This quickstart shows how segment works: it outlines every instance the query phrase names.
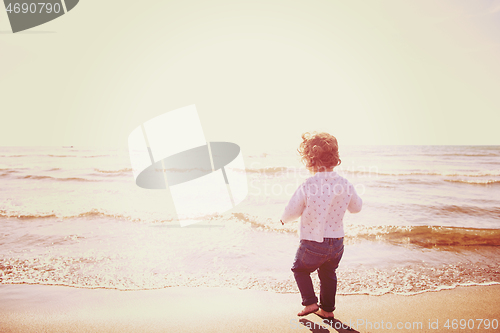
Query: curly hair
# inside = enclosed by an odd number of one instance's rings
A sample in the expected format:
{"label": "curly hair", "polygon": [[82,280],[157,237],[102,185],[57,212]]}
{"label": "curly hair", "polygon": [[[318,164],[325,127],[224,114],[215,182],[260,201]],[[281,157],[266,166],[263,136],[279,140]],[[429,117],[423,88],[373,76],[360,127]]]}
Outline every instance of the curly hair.
{"label": "curly hair", "polygon": [[302,161],[308,170],[315,172],[318,171],[331,169],[341,164],[339,156],[337,139],[332,135],[328,133],[319,133],[313,132],[312,134],[306,131],[302,136],[303,141],[297,150],[301,156]]}

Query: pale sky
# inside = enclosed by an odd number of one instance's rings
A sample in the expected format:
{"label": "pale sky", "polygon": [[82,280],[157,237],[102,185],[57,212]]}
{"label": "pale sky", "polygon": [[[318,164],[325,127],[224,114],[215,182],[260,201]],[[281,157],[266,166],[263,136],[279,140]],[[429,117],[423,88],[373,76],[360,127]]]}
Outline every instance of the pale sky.
{"label": "pale sky", "polygon": [[318,130],[331,132],[343,144],[500,144],[500,1],[401,1],[274,1],[221,1],[217,0],[140,2],[127,0],[82,0],[72,11],[53,21],[21,33],[12,34],[5,11],[0,10],[0,107],[1,117],[0,146],[59,145],[126,147],[128,134],[143,122],[163,113],[196,103],[207,141],[237,142],[246,152],[296,148],[302,132]]}

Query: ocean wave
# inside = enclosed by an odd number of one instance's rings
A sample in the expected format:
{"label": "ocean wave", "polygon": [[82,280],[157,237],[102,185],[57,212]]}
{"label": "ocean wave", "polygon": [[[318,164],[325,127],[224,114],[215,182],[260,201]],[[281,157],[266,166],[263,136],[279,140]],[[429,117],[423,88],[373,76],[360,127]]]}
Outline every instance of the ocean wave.
{"label": "ocean wave", "polygon": [[14,158],[22,157],[35,156],[44,156],[42,155],[21,155],[18,154],[14,155],[0,155],[0,157],[4,157],[9,158],[13,157]]}
{"label": "ocean wave", "polygon": [[155,221],[137,218],[122,214],[107,212],[96,209],[91,209],[91,210],[83,212],[76,214],[61,216],[67,218],[78,218],[101,217],[122,220],[126,220],[134,222],[171,222],[173,219],[166,218],[160,221]]}
{"label": "ocean wave", "polygon": [[67,157],[77,157],[77,155],[59,155],[49,154],[46,156],[53,157],[62,157],[60,158]]}
{"label": "ocean wave", "polygon": [[410,265],[388,269],[373,268],[367,269],[350,269],[338,271],[338,294],[349,295],[355,294],[378,295],[388,294],[409,295],[413,295],[433,291],[437,291],[455,288],[459,286],[490,285],[498,285],[500,280],[500,272],[497,265],[492,264],[488,265],[483,264],[461,263],[456,264],[440,265],[430,265],[426,264],[414,265]]}
{"label": "ocean wave", "polygon": [[32,157],[42,157],[67,158],[89,158],[104,157],[117,156],[115,155],[104,154],[94,155],[77,155],[55,154],[13,154],[11,155],[0,155],[0,158],[11,158]]}
{"label": "ocean wave", "polygon": [[289,169],[290,168],[284,167],[266,167],[262,168],[247,168],[244,170],[248,173],[257,173],[267,175],[271,175],[284,172],[285,171]]}
{"label": "ocean wave", "polygon": [[40,213],[17,212],[13,211],[4,210],[0,210],[0,217],[8,218],[29,219],[38,219],[51,218],[55,218],[57,217],[55,213],[54,212]]}
{"label": "ocean wave", "polygon": [[30,219],[61,218],[65,219],[78,218],[91,218],[95,217],[129,221],[143,223],[171,223],[174,219],[170,217],[166,217],[161,219],[140,217],[134,217],[124,214],[115,213],[99,210],[101,209],[91,209],[86,211],[80,212],[64,213],[55,211],[41,212],[27,212],[4,209],[0,209],[0,217],[7,218]]}
{"label": "ocean wave", "polygon": [[458,179],[443,179],[448,182],[467,184],[476,185],[500,185],[500,180],[495,180],[491,179],[485,180],[476,180]]}
{"label": "ocean wave", "polygon": [[[361,241],[387,242],[394,245],[415,246],[426,248],[440,248],[445,250],[457,247],[500,246],[500,229],[486,229],[466,227],[434,226],[400,226],[388,225],[382,226],[348,225],[345,228],[345,239],[347,243],[354,243]],[[29,219],[44,219],[48,218],[69,219],[103,218],[117,220],[124,220],[139,223],[171,223],[175,220],[173,216],[163,216],[133,215],[112,212],[94,208],[84,211],[77,212],[43,211],[39,212],[33,211],[18,211],[14,208],[0,210],[0,217],[6,218]],[[202,220],[209,223],[216,221],[228,226],[234,223],[248,225],[253,229],[266,232],[296,234],[298,225],[297,221],[282,225],[279,220],[242,213],[232,213],[226,216],[222,215]],[[451,213],[475,214],[471,208],[454,206],[439,207],[444,215],[447,211]],[[500,208],[484,209],[489,214],[500,216]]]}
{"label": "ocean wave", "polygon": [[96,209],[92,209],[92,210],[76,214],[64,215],[53,211],[47,212],[24,212],[9,210],[0,210],[0,217],[10,218],[29,219],[34,219],[57,218],[71,218],[86,217],[99,216],[116,217],[116,215],[103,213]]}
{"label": "ocean wave", "polygon": [[[142,290],[160,289],[174,287],[220,287],[268,291],[280,293],[299,293],[295,280],[291,274],[286,278],[260,274],[232,267],[221,267],[216,271],[201,271],[194,273],[181,270],[162,274],[155,273],[155,268],[141,263],[123,262],[108,256],[89,256],[85,257],[58,257],[21,259],[17,258],[0,259],[0,284],[22,284],[55,285],[93,289]],[[386,269],[369,268],[345,269],[341,267],[337,270],[338,284],[337,293],[341,295],[382,295],[387,294],[410,295],[455,288],[459,286],[490,285],[498,285],[500,278],[499,265],[478,265],[471,263],[461,263],[457,264],[436,265],[420,264]],[[317,272],[312,272],[312,281],[316,290],[320,288]]]}
{"label": "ocean wave", "polygon": [[437,155],[432,155],[435,156],[449,156],[468,157],[496,157],[500,156],[500,152],[493,152],[489,153],[445,153]]}
{"label": "ocean wave", "polygon": [[4,177],[11,176],[13,174],[21,172],[14,169],[0,169],[0,177]]}
{"label": "ocean wave", "polygon": [[80,156],[78,157],[85,158],[91,158],[102,157],[106,157],[117,156],[115,155],[111,155],[104,154],[100,155],[92,155],[84,156]]}
{"label": "ocean wave", "polygon": [[386,176],[444,176],[444,174],[435,172],[422,172],[424,171],[407,172],[403,171],[399,172],[383,172],[368,170],[370,171],[362,170],[339,169],[338,171],[339,173],[343,173],[355,175],[363,175],[363,176],[367,175]]}
{"label": "ocean wave", "polygon": [[430,176],[453,177],[500,177],[500,172],[496,171],[487,172],[465,173],[440,172],[422,171],[416,171],[408,172],[404,171],[398,172],[385,172],[371,171],[359,170],[339,169],[338,172],[341,173],[346,173],[356,175],[367,175],[390,176]]}
{"label": "ocean wave", "polygon": [[500,246],[500,229],[486,229],[438,226],[354,226],[346,231],[346,238],[353,240],[366,240],[387,242],[392,244],[407,245],[414,245],[426,248],[442,247],[493,246]]}
{"label": "ocean wave", "polygon": [[2,168],[1,170],[0,168],[0,172],[13,173],[18,172],[20,172],[15,169],[6,168]]}
{"label": "ocean wave", "polygon": [[[358,170],[347,168],[342,168],[341,166],[335,169],[340,174],[363,176],[393,176],[397,177],[412,176],[427,176],[450,177],[464,177],[468,178],[493,177],[500,177],[500,171],[496,170],[490,171],[466,172],[447,172],[425,171],[396,171],[392,172],[386,171],[379,171],[378,167],[373,166],[369,166],[363,169]],[[269,176],[281,175],[294,176],[311,176],[305,168],[301,167],[269,166],[271,167],[253,168],[246,168],[245,171],[251,174],[259,174]]]}
{"label": "ocean wave", "polygon": [[19,177],[21,179],[30,179],[37,180],[48,179],[57,181],[61,181],[65,182],[67,181],[86,182],[95,182],[99,180],[93,180],[84,178],[76,177],[71,177],[63,178],[47,176],[35,175],[25,175],[27,176]]}
{"label": "ocean wave", "polygon": [[442,215],[466,215],[488,217],[492,217],[494,218],[500,216],[500,207],[485,207],[469,206],[461,205],[463,206],[453,205],[441,205],[439,206],[423,206],[422,209],[432,210],[433,214]]}
{"label": "ocean wave", "polygon": [[125,168],[117,170],[103,170],[95,168],[94,170],[99,173],[109,174],[122,173],[128,173],[132,172],[132,169],[130,168]]}
{"label": "ocean wave", "polygon": [[232,213],[231,218],[243,223],[248,224],[254,228],[259,230],[275,232],[282,233],[297,233],[297,227],[296,223],[287,223],[283,225],[275,219],[259,217],[244,213]]}
{"label": "ocean wave", "polygon": [[[500,246],[500,229],[485,229],[458,227],[436,226],[366,226],[362,225],[356,226],[351,225],[346,227],[345,232],[345,236],[346,242],[356,242],[362,240],[376,241],[385,242],[398,245],[412,245],[427,248],[469,246]],[[297,222],[287,223],[283,226],[280,222],[269,218],[262,218],[242,213],[232,213],[232,218],[244,223],[251,225],[253,228],[264,231],[283,233],[297,233]],[[500,207],[493,212],[500,215]]]}
{"label": "ocean wave", "polygon": [[109,157],[114,155],[103,154],[97,155],[63,155],[49,154],[45,156],[60,158],[64,158],[68,157],[75,158],[88,158],[105,157]]}

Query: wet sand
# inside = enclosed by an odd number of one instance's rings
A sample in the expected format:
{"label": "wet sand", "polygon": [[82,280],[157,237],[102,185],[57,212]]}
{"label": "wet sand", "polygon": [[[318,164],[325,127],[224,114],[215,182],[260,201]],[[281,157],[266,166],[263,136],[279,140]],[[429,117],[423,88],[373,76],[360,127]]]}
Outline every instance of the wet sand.
{"label": "wet sand", "polygon": [[[86,289],[57,286],[27,285],[0,285],[0,332],[240,332],[347,332],[380,332],[384,331],[419,332],[491,332],[500,331],[500,286],[471,286],[407,296],[389,294],[380,296],[357,295],[337,296],[336,320],[328,325],[313,313],[301,319],[295,315],[301,308],[299,294],[280,294],[262,291],[221,288],[192,288],[182,287],[153,290],[123,291],[104,289]],[[460,328],[461,318],[470,327]],[[490,327],[486,328],[487,318]],[[450,328],[445,327],[447,320]]]}

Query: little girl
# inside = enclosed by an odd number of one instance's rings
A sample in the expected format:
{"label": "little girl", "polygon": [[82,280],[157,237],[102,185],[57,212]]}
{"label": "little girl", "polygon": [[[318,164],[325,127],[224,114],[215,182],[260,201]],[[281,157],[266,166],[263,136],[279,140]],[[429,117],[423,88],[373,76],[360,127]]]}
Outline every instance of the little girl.
{"label": "little girl", "polygon": [[[301,217],[299,226],[300,244],[296,254],[292,269],[299,290],[301,294],[303,309],[297,316],[304,316],[311,313],[315,313],[322,318],[333,318],[337,285],[336,271],[344,250],[343,241],[344,234],[343,223],[343,217],[347,209],[352,213],[358,213],[362,207],[362,200],[357,194],[352,184],[332,170],[341,163],[338,152],[338,144],[335,137],[327,133],[305,133],[301,136],[303,140],[298,150],[307,169],[314,175],[301,184],[294,194],[286,207],[281,219],[282,223],[292,221]],[[320,282],[320,305],[315,294],[310,274],[317,269]]]}

